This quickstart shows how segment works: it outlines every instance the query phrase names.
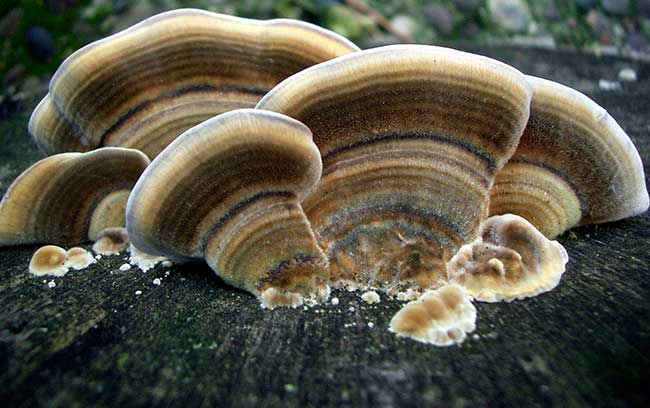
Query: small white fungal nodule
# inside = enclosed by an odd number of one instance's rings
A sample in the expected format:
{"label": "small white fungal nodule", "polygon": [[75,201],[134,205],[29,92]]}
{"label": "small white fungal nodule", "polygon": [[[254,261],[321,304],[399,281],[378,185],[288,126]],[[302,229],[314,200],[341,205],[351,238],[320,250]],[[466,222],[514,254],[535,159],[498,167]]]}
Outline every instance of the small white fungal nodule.
{"label": "small white fungal nodule", "polygon": [[363,293],[361,297],[366,303],[372,304],[380,302],[380,297],[378,293],[374,291],[369,291],[364,293]]}

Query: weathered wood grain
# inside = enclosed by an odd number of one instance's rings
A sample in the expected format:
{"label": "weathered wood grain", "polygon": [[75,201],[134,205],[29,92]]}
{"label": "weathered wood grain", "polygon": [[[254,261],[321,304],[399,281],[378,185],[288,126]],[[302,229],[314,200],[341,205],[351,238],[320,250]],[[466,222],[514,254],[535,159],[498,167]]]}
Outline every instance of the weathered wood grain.
{"label": "weathered wood grain", "polygon": [[[650,218],[647,213],[633,219],[595,227],[581,228],[560,238],[571,256],[567,272],[556,290],[529,300],[503,304],[478,304],[477,339],[471,337],[459,347],[437,348],[398,338],[387,331],[389,320],[400,304],[384,300],[375,306],[365,305],[357,294],[335,293],[341,304],[304,310],[263,311],[254,297],[220,283],[203,263],[174,266],[167,278],[161,266],[144,274],[138,270],[116,271],[124,257],[105,258],[85,271],[72,271],[52,288],[26,271],[34,246],[0,250],[0,398],[14,406],[127,405],[250,406],[462,406],[466,405],[555,406],[648,406],[650,399],[647,383],[650,374]],[[557,80],[584,91],[611,112],[636,143],[644,160],[646,174],[650,173],[650,65],[633,61],[536,50],[499,48],[473,50],[507,61],[528,73]],[[19,172],[38,157],[22,123],[25,115],[0,125],[0,194]],[[613,80],[624,65],[637,69],[640,80],[609,93],[598,88],[599,78]],[[162,278],[162,286],[151,284],[155,277]]]}

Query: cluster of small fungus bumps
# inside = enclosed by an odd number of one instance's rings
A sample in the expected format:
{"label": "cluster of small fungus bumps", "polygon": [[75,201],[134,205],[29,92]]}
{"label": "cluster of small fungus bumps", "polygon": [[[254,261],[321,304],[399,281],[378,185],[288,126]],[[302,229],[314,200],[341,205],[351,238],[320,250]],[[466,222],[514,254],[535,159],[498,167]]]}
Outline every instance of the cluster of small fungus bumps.
{"label": "cluster of small fungus bumps", "polygon": [[[557,83],[528,76],[508,65],[486,57],[434,46],[402,45],[362,50],[341,36],[310,24],[291,20],[256,21],[187,9],[160,14],[75,52],[61,65],[50,82],[49,92],[33,112],[28,128],[42,152],[49,155],[17,177],[0,204],[0,246],[40,243],[68,245],[94,240],[93,249],[102,255],[120,251],[130,244],[137,250],[178,260],[204,260],[220,278],[257,296],[265,307],[292,306],[327,300],[331,286],[378,290],[398,298],[405,293],[423,293],[421,298],[406,305],[391,321],[391,331],[437,345],[457,344],[475,327],[476,311],[470,300],[509,301],[546,292],[557,285],[569,259],[563,247],[552,239],[573,226],[621,219],[647,211],[648,199],[640,157],[628,136],[607,112],[583,94]],[[36,252],[30,270],[62,272],[82,252],[47,246]]]}

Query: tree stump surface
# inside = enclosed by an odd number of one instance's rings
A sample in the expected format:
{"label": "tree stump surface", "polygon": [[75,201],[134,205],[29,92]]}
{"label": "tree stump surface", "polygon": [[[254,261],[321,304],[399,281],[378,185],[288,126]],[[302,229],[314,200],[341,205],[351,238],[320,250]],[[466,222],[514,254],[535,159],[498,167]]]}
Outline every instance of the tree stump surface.
{"label": "tree stump surface", "polygon": [[[56,288],[28,273],[28,263],[37,245],[0,249],[0,399],[4,406],[139,405],[236,406],[503,406],[650,406],[647,381],[650,376],[650,218],[648,213],[622,222],[579,228],[558,238],[570,255],[569,267],[556,290],[531,299],[499,304],[476,303],[478,313],[477,330],[460,346],[438,348],[395,336],[387,330],[390,319],[401,303],[384,298],[376,306],[363,303],[359,293],[333,292],[341,303],[304,309],[262,310],[256,299],[219,281],[203,263],[158,267],[145,273],[135,268],[124,272],[118,270],[126,255],[104,258],[87,269],[54,279]],[[643,157],[646,174],[650,174],[650,64],[617,57],[600,57],[569,52],[503,47],[469,49],[512,64],[526,73],[559,81],[582,91],[606,108],[628,133]],[[27,134],[28,112],[0,124],[0,194],[4,194],[12,179],[41,156]],[[599,88],[599,79],[616,80],[620,68],[634,68],[640,80],[623,84],[620,90],[607,91]],[[151,283],[160,277],[160,287]]]}

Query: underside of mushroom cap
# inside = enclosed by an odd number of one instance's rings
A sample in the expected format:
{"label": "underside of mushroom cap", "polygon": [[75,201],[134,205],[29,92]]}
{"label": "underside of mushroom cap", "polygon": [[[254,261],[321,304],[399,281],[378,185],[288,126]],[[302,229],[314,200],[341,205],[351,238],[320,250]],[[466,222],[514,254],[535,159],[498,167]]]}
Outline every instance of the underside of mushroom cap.
{"label": "underside of mushroom cap", "polygon": [[64,153],[45,158],[25,170],[11,185],[0,203],[0,246],[34,243],[54,243],[62,245],[80,243],[88,240],[91,225],[100,230],[109,227],[123,226],[125,219],[124,211],[115,210],[124,207],[129,192],[150,160],[145,155],[137,150],[121,148],[103,148],[87,153]]}
{"label": "underside of mushroom cap", "polygon": [[318,183],[322,167],[319,153],[308,128],[299,122],[280,114],[258,110],[244,109],[223,114],[190,129],[171,144],[153,161],[136,185],[127,205],[127,230],[133,245],[146,252],[176,258],[205,258],[217,275],[232,284],[261,296],[266,289],[273,288],[283,293],[288,292],[311,296],[326,290],[327,262],[314,237],[298,201]]}
{"label": "underside of mushroom cap", "polygon": [[549,238],[555,237],[573,226],[617,220],[644,212],[648,209],[648,197],[642,163],[638,153],[631,140],[606,110],[578,91],[554,82],[534,77],[527,77],[533,88],[530,119],[514,155],[497,175],[490,199],[490,215],[513,213],[526,218]]}
{"label": "underside of mushroom cap", "polygon": [[153,158],[176,137],[189,128],[217,114],[238,108],[251,107],[270,89],[283,79],[311,65],[358,50],[356,46],[338,34],[304,22],[283,19],[263,21],[228,16],[195,9],[181,9],[159,14],[121,32],[91,44],[72,54],[59,68],[52,79],[49,93],[32,114],[29,129],[40,148],[48,154],[67,151],[86,151],[102,146],[119,146],[139,149]]}
{"label": "underside of mushroom cap", "polygon": [[445,263],[461,245],[474,239],[487,212],[487,197],[495,173],[513,153],[527,120],[531,90],[523,75],[513,68],[492,59],[440,47],[406,45],[383,47],[351,54],[314,66],[283,81],[261,100],[257,108],[279,112],[300,120],[310,128],[323,157],[323,175],[318,187],[301,202],[322,247],[330,259],[332,280],[352,280],[362,285],[388,288],[407,282],[424,287],[436,286],[446,280]]}
{"label": "underside of mushroom cap", "polygon": [[477,300],[489,302],[508,301],[534,296],[552,289],[558,284],[568,261],[567,251],[556,241],[550,241],[530,223],[523,218],[512,214],[489,217],[481,226],[481,236],[473,243],[463,246],[450,261],[447,266],[450,281],[457,283],[465,288],[470,296]]}

